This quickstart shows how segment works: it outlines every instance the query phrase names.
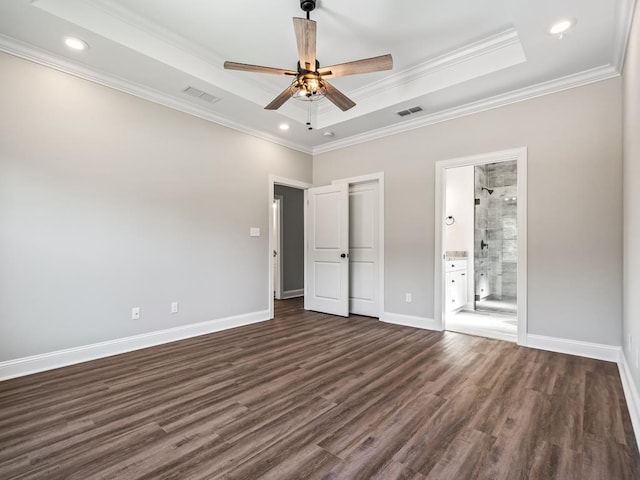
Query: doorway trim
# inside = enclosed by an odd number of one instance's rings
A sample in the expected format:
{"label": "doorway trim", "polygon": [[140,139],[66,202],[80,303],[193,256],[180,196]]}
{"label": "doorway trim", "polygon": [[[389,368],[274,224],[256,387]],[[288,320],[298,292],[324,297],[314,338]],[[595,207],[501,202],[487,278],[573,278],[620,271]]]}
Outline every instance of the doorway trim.
{"label": "doorway trim", "polygon": [[385,230],[384,225],[384,172],[378,172],[376,173],[333,180],[331,184],[347,184],[351,185],[378,181],[378,244],[379,248],[378,257],[378,269],[379,307],[378,318],[381,319],[384,314],[385,282],[384,259],[385,246],[384,239],[384,234]]}
{"label": "doorway trim", "polygon": [[445,171],[450,168],[480,165],[517,160],[517,194],[518,198],[517,213],[518,244],[517,283],[517,344],[523,346],[527,344],[527,208],[527,160],[528,154],[527,147],[512,149],[439,161],[435,165],[435,231],[434,294],[434,319],[442,331],[445,327],[445,322],[443,309],[445,292],[443,287],[445,282],[444,261],[445,256],[444,225],[446,213]]}
{"label": "doorway trim", "polygon": [[[268,218],[269,232],[268,239],[269,247],[267,251],[268,257],[268,286],[267,290],[268,294],[269,318],[274,319],[273,276],[273,260],[272,256],[274,248],[273,242],[274,210],[272,206],[275,193],[275,185],[282,185],[300,189],[304,191],[304,203],[306,207],[307,196],[307,189],[312,187],[312,184],[271,174],[269,175],[268,196]],[[306,232],[306,208],[305,206],[304,223],[303,227]],[[306,247],[304,250],[304,263],[306,269]]]}
{"label": "doorway trim", "polygon": [[274,240],[273,249],[276,253],[277,275],[275,275],[274,296],[275,299],[282,299],[282,270],[283,266],[282,243],[282,226],[284,197],[281,195],[274,195],[273,200],[273,204],[277,206],[277,218],[274,211],[274,228],[272,232],[270,230],[270,237]]}

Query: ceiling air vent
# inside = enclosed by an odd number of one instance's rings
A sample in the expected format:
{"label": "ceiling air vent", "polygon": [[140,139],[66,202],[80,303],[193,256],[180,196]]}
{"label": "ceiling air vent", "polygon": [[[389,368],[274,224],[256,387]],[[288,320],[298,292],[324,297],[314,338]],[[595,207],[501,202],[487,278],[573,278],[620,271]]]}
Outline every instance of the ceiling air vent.
{"label": "ceiling air vent", "polygon": [[423,111],[422,107],[418,106],[415,106],[395,113],[401,117],[404,117],[409,115]]}
{"label": "ceiling air vent", "polygon": [[194,87],[188,86],[182,91],[186,94],[212,104],[222,99]]}

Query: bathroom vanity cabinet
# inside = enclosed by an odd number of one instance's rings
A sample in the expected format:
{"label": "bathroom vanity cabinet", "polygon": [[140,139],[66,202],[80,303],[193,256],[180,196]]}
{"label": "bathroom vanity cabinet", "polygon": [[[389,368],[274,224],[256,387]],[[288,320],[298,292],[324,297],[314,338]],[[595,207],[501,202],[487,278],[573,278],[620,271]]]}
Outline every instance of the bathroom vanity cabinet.
{"label": "bathroom vanity cabinet", "polygon": [[449,312],[458,310],[465,305],[467,297],[467,259],[447,259],[445,263],[445,300],[446,306],[445,310]]}

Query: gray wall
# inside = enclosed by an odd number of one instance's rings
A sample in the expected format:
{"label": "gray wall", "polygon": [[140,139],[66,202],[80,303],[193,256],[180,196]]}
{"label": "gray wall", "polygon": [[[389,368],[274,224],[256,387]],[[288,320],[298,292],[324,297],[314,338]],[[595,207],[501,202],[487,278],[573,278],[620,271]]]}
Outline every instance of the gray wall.
{"label": "gray wall", "polygon": [[304,190],[280,185],[275,185],[274,194],[283,196],[282,209],[282,260],[283,264],[281,281],[283,293],[303,289],[304,285]]}
{"label": "gray wall", "polygon": [[[528,146],[528,301],[529,333],[619,346],[621,334],[622,250],[622,223],[621,82],[618,78],[542,97],[315,156],[313,164],[314,185],[328,184],[334,179],[385,171],[385,308],[388,312],[434,318],[434,179],[435,161],[524,146]],[[404,292],[413,292],[413,303],[404,303]]]}
{"label": "gray wall", "polygon": [[[623,93],[624,103],[624,166],[623,186],[624,192],[624,274],[623,333],[622,340],[623,350],[635,381],[636,388],[640,388],[640,370],[636,366],[636,349],[640,348],[640,305],[637,299],[640,289],[640,99],[640,6],[637,6],[625,64]],[[629,349],[629,338],[631,334],[633,345]]]}
{"label": "gray wall", "polygon": [[[268,257],[269,174],[310,182],[312,157],[6,54],[0,54],[0,259],[0,361],[235,315],[268,309]],[[141,306],[141,320],[130,320],[130,308]],[[170,315],[170,302],[180,301],[180,314]],[[249,237],[249,227],[261,227],[261,238]]]}

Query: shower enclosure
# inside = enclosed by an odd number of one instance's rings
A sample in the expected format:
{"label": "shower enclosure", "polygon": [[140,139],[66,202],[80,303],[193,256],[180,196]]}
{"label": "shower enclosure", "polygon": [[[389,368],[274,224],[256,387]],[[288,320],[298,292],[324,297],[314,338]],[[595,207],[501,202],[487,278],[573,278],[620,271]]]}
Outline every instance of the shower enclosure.
{"label": "shower enclosure", "polygon": [[475,182],[474,186],[475,204],[474,237],[475,241],[474,256],[475,288],[475,310],[516,314],[517,308],[517,262],[518,258],[517,243],[517,160],[475,166],[474,170]]}

